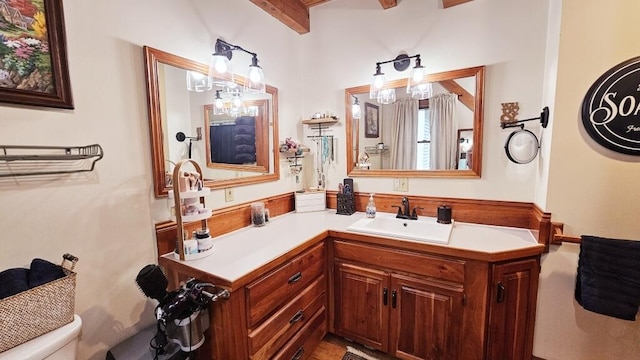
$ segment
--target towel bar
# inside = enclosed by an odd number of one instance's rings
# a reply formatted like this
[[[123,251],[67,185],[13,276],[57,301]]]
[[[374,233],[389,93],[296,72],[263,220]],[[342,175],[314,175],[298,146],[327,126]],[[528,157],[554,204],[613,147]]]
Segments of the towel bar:
[[[553,229],[551,240],[551,244],[560,245],[564,242],[575,243],[581,243],[581,237],[578,237],[566,235],[563,234],[563,223],[552,222],[552,231]]]

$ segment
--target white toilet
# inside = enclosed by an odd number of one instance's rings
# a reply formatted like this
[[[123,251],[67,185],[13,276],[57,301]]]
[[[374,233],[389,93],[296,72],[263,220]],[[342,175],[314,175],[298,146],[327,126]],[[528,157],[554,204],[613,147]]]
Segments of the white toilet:
[[[38,337],[8,350],[4,352],[0,353],[0,360],[76,360],[77,346],[82,324],[82,320],[78,315],[74,315],[74,320],[68,324]]]

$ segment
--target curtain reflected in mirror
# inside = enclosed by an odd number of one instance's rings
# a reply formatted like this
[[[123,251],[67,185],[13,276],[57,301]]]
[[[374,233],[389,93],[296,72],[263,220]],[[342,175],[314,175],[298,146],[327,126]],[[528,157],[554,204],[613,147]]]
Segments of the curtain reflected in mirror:
[[[433,88],[433,94],[429,99],[421,100],[411,99],[406,92],[406,79],[392,81],[398,95],[398,100],[391,104],[379,104],[369,98],[366,86],[346,89],[345,97],[350,99],[356,97],[359,103],[364,105],[363,110],[373,105],[378,108],[379,134],[375,137],[367,136],[366,121],[352,120],[349,111],[347,115],[349,148],[354,150],[348,153],[350,165],[348,171],[350,176],[405,176],[409,175],[419,177],[446,176],[478,177],[480,173],[480,162],[472,163],[460,160],[461,155],[466,157],[474,143],[481,144],[482,113],[484,74],[484,66],[429,75]],[[469,131],[464,133],[469,143],[469,151],[460,151],[461,144],[458,131],[463,129]]]

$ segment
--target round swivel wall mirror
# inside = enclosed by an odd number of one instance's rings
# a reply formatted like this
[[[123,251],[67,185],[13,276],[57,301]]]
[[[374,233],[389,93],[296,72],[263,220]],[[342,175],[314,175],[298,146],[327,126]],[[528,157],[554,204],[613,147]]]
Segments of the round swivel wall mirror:
[[[167,196],[174,164],[185,158],[191,158],[202,167],[204,186],[214,189],[279,180],[278,125],[278,89],[267,84],[265,94],[244,94],[244,104],[252,109],[249,115],[225,116],[214,115],[212,110],[216,94],[215,89],[207,91],[188,91],[187,80],[190,74],[195,72],[206,76],[208,69],[207,65],[145,46],[144,50],[152,155],[154,190],[156,197]],[[247,79],[236,75],[233,81],[242,87]],[[230,153],[230,149],[243,148],[244,154]],[[236,144],[240,132],[244,140],[242,144]]]
[[[352,177],[438,177],[477,178],[481,177],[482,159],[482,138],[483,124],[484,66],[442,72],[428,75],[428,79],[433,85],[433,95],[429,99],[421,100],[402,99],[407,95],[407,79],[390,81],[390,86],[396,90],[398,100],[391,104],[380,104],[369,98],[369,84],[345,89],[345,104],[347,140],[347,174]],[[352,106],[357,101],[361,107],[361,119],[352,118]],[[454,115],[447,117],[446,122],[441,114],[445,113],[440,105],[455,108]],[[415,102],[408,111],[397,111],[399,106],[408,102]],[[410,114],[402,119],[398,118],[400,113]],[[406,155],[402,160],[402,153],[412,153],[410,159]],[[407,121],[406,117],[411,117],[411,121]]]
[[[521,129],[513,132],[507,138],[505,146],[505,151],[508,158],[511,161],[518,164],[525,164],[534,160],[538,153],[539,147],[539,143],[537,137],[530,131],[526,129]]]
[[[543,129],[547,127],[549,120],[549,108],[545,106],[542,111],[540,117],[514,121],[509,123],[502,123],[501,126],[503,129],[513,127],[520,127],[520,129],[516,130],[509,135],[504,146],[506,155],[509,160],[517,164],[525,164],[529,163],[535,159],[540,149],[540,143],[536,135],[532,132],[524,128],[524,122],[539,120]]]

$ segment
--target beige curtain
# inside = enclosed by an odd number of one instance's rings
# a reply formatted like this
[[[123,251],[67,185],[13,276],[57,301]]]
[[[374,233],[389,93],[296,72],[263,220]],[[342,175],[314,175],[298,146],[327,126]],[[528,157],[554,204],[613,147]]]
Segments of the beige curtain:
[[[451,169],[455,169],[458,144],[457,133],[457,125],[455,121],[455,112],[458,95],[450,93],[436,95],[429,99],[430,119],[431,128],[430,157],[430,165],[432,170]]]
[[[392,119],[392,141],[390,167],[393,169],[405,170],[416,169],[417,154],[418,100],[414,99],[402,99],[394,103],[394,115]]]

